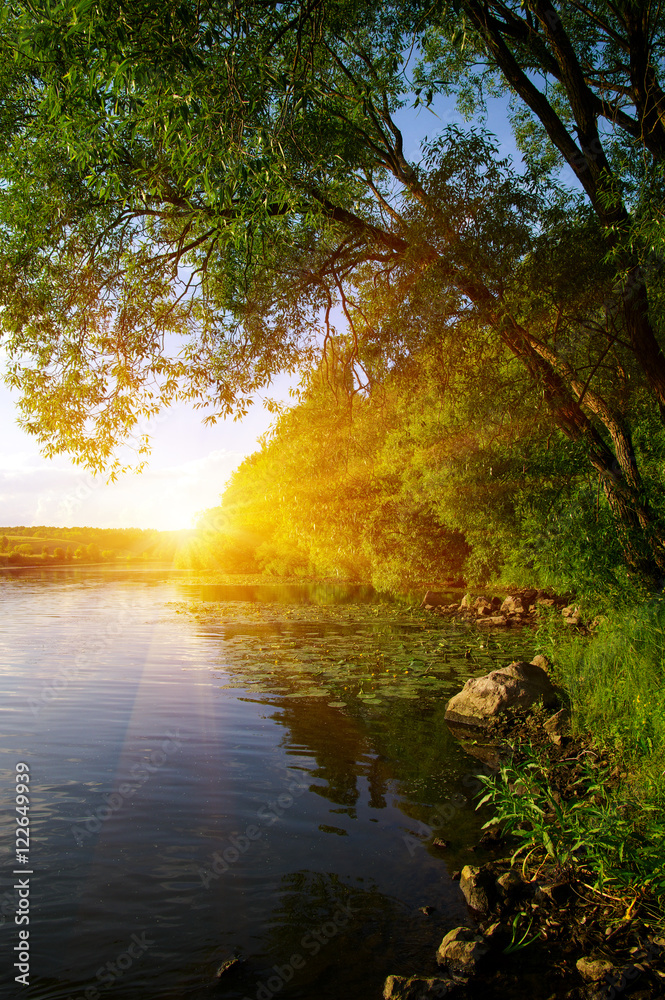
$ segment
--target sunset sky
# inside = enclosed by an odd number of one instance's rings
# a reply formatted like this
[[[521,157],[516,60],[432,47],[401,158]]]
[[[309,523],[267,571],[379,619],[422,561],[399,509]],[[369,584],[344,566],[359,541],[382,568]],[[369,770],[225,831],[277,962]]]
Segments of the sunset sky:
[[[122,527],[126,526],[171,529],[190,527],[197,511],[216,505],[228,477],[244,456],[255,450],[258,436],[266,431],[274,418],[258,402],[243,422],[221,421],[211,428],[202,424],[201,412],[183,404],[167,412],[155,429],[149,465],[141,474],[126,474],[108,486],[104,476],[94,477],[62,456],[49,461],[41,456],[35,440],[17,427],[14,399],[5,386],[0,384],[0,418],[3,428],[3,442],[0,454],[0,526],[27,525]]]

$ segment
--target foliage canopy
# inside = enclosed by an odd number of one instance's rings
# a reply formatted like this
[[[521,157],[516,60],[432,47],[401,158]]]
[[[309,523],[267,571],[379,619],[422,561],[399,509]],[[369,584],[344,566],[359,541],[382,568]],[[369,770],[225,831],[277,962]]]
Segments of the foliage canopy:
[[[664,532],[651,471],[653,445],[635,446],[645,426],[660,434],[665,406],[665,361],[662,350],[662,197],[665,103],[660,83],[665,22],[659,6],[624,0],[618,3],[472,0],[370,4],[366,2],[137,3],[40,0],[4,6],[1,23],[0,140],[3,328],[12,384],[22,387],[24,423],[50,455],[67,449],[95,470],[111,465],[119,443],[135,434],[143,451],[142,419],[182,397],[213,408],[210,418],[244,410],[275,373],[333,363],[338,389],[351,398],[376,396],[394,373],[423,372],[437,359],[437,394],[456,383],[460,414],[473,405],[472,384],[479,370],[496,388],[496,411],[509,412],[518,386],[538,428],[548,421],[576,456],[578,475],[595,475],[627,568],[654,581],[665,571]],[[464,109],[475,111],[488,91],[510,93],[516,136],[526,159],[520,172],[500,158],[491,137],[477,129],[443,128],[424,148],[421,162],[409,162],[395,115],[404,106],[433,103],[436,92],[456,96]],[[347,333],[335,329],[336,309],[345,314]],[[576,187],[564,184],[563,166],[573,171]]]

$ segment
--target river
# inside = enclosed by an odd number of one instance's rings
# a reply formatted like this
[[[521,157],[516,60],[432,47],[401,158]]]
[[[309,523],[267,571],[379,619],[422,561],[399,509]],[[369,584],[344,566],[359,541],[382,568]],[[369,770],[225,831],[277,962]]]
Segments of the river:
[[[452,871],[471,860],[482,823],[470,796],[479,764],[451,737],[442,718],[446,700],[470,674],[483,673],[525,651],[522,636],[507,636],[501,644],[419,610],[382,600],[369,589],[328,586],[226,587],[202,583],[164,569],[82,568],[16,571],[0,577],[2,735],[0,739],[3,796],[0,913],[3,959],[0,982],[6,996],[78,1000],[160,998],[379,998],[387,974],[436,973],[433,955],[445,931],[469,919]],[[29,810],[13,811],[16,767],[29,777]],[[29,818],[29,848],[22,861],[15,856],[17,816]],[[26,990],[10,956],[20,942],[29,968]],[[236,954],[243,962],[217,979],[219,964]],[[448,851],[432,846],[434,836],[450,841]]]

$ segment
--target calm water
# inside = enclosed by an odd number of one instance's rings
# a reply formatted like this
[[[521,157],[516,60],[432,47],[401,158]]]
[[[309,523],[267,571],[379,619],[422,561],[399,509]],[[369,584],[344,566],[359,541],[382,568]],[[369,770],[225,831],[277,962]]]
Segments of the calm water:
[[[442,720],[446,700],[468,676],[510,659],[512,650],[487,647],[488,642],[415,612],[384,605],[363,588],[238,588],[197,586],[163,571],[24,571],[0,577],[0,702],[3,712],[0,764],[6,809],[2,814],[0,910],[3,995],[33,998],[251,998],[378,998],[389,973],[435,972],[434,953],[444,932],[468,918],[451,871],[470,860],[482,821],[467,798],[477,765],[450,736]],[[30,767],[30,876],[15,876],[14,768],[19,760]],[[18,939],[16,880],[29,877],[30,987],[15,983],[10,955]],[[235,953],[243,966],[217,981],[216,967]],[[445,854],[430,845],[435,834],[452,842]],[[430,918],[419,912],[424,905],[437,907]]]

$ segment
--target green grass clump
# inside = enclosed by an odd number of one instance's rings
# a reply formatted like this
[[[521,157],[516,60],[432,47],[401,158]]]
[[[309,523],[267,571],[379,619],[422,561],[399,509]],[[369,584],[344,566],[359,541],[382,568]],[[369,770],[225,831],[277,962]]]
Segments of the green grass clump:
[[[498,776],[480,777],[485,785],[485,793],[477,807],[491,802],[496,813],[488,825],[500,820],[504,831],[520,842],[512,861],[520,860],[525,872],[549,861],[560,876],[570,875],[585,880],[599,892],[622,892],[627,900],[648,894],[656,900],[665,900],[665,816],[654,804],[636,800],[612,779],[611,767],[597,768],[591,755],[571,797],[564,798],[552,790],[552,767],[536,759],[522,764],[502,767]]]
[[[579,872],[597,889],[622,891],[627,901],[647,893],[661,902],[665,901],[665,598],[660,596],[622,610],[608,612],[597,622],[591,635],[572,634],[556,614],[541,622],[537,644],[553,661],[552,676],[568,696],[574,734],[595,751],[586,755],[585,773],[571,798],[562,797],[552,791],[552,779],[558,764],[531,751],[524,763],[504,768],[498,777],[487,779],[484,801],[492,803],[505,829],[522,840],[518,853],[531,864],[545,860],[560,869]]]
[[[648,603],[604,618],[591,638],[580,637],[557,643],[554,651],[555,677],[569,695],[576,731],[592,733],[596,742],[612,750],[621,762],[648,775],[650,781],[664,787],[665,753],[665,599],[659,598]]]

